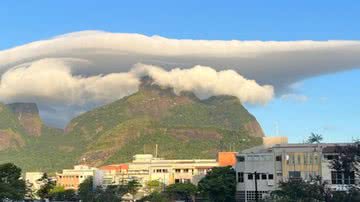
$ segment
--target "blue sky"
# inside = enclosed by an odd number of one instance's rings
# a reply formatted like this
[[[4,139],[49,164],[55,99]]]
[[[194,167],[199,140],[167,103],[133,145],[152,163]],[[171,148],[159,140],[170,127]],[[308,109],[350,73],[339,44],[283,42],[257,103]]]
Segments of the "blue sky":
[[[84,30],[101,30],[113,32],[139,33],[149,35],[159,35],[170,38],[209,39],[227,40],[231,39],[242,40],[274,40],[279,41],[308,39],[313,40],[328,40],[332,39],[343,40],[360,40],[360,27],[358,23],[360,16],[360,2],[356,1],[221,1],[88,1],[37,1],[33,0],[18,2],[20,1],[0,1],[0,20],[1,30],[0,50],[66,33]],[[294,87],[296,92],[304,96],[303,100],[277,98],[265,106],[248,106],[248,108],[257,118],[267,134],[271,135],[275,133],[275,126],[278,125],[280,135],[287,135],[291,142],[301,142],[311,132],[322,133],[326,141],[348,142],[353,138],[360,137],[360,110],[357,106],[360,95],[360,69],[312,78],[300,82]]]

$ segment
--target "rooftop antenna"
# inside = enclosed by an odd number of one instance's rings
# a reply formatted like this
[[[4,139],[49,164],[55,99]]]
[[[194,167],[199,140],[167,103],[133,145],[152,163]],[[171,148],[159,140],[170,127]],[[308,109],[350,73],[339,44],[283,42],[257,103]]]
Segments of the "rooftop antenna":
[[[279,136],[279,125],[277,121],[275,123],[275,135],[278,136]]]

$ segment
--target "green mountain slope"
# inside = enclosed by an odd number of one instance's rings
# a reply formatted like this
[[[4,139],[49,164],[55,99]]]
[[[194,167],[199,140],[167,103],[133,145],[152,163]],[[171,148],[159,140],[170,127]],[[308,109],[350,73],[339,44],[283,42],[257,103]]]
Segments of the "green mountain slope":
[[[159,156],[167,158],[215,158],[217,151],[232,149],[244,149],[254,145],[261,144],[262,130],[255,118],[246,110],[236,98],[227,96],[215,97],[202,101],[190,93],[175,95],[171,89],[163,89],[145,82],[137,93],[86,113],[72,120],[67,129],[68,134],[80,137],[87,142],[85,152],[80,159],[88,164],[99,165],[106,163],[124,162],[130,160],[133,155],[139,153],[153,153],[156,143],[159,147]]]
[[[0,151],[8,150],[12,149],[15,150],[19,149],[25,145],[25,140],[23,131],[21,126],[16,117],[5,105],[0,103]]]
[[[171,89],[163,89],[158,86],[152,85],[150,80],[144,80],[138,92],[134,94],[85,113],[73,119],[68,125],[64,131],[45,126],[37,116],[34,110],[29,110],[29,105],[20,104],[4,106],[0,104],[0,131],[9,131],[12,141],[10,145],[16,145],[0,150],[0,163],[13,162],[27,170],[55,171],[79,163],[85,163],[97,166],[109,163],[129,162],[134,154],[143,153],[155,153],[155,145],[158,145],[160,157],[171,158],[215,158],[218,151],[227,150],[241,150],[261,143],[263,134],[261,127],[256,120],[242,105],[236,98],[227,96],[213,97],[206,100],[200,100],[191,93],[184,93],[176,96]],[[24,114],[28,117],[24,123]]]

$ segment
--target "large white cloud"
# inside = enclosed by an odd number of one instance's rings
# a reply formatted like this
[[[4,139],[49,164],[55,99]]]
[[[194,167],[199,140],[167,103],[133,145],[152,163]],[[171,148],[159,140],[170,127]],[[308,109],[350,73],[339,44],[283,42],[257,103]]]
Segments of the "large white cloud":
[[[223,94],[236,96],[244,102],[263,103],[269,100],[273,94],[272,85],[278,95],[287,91],[292,84],[306,78],[360,67],[360,41],[350,41],[252,41],[190,40],[171,39],[155,36],[150,37],[137,34],[124,34],[93,31],[85,31],[60,36],[46,40],[35,42],[10,49],[0,51],[0,73],[1,77],[0,96],[0,101],[10,102],[15,101],[36,101],[43,110],[47,109],[47,114],[51,113],[50,106],[63,110],[67,108],[72,112],[86,110],[97,105],[111,101],[136,91],[139,83],[138,76],[135,72],[139,72],[139,68],[131,70],[138,63],[153,65],[160,67],[142,66],[142,71],[152,76],[158,84],[174,87],[176,91],[191,90],[201,97]],[[175,78],[183,78],[187,81],[183,82]],[[179,67],[183,69],[173,69]]]
[[[236,96],[241,101],[256,104],[264,104],[272,99],[274,92],[273,87],[268,85],[261,86],[253,80],[249,80],[232,70],[217,71],[210,67],[200,66],[199,65],[189,69],[183,69],[177,68],[167,71],[161,68],[155,66],[139,64],[130,72],[132,72],[140,76],[144,75],[149,76],[153,79],[155,84],[166,87],[170,87],[174,89],[175,93],[185,92],[187,91],[194,92],[197,97],[204,99],[214,96],[221,95],[227,95]]]
[[[39,60],[30,64],[22,65],[9,70],[2,75],[0,86],[0,96],[5,102],[18,101],[34,101],[40,104],[73,106],[80,105],[97,105],[107,103],[131,94],[137,91],[143,76],[149,76],[153,79],[154,83],[164,87],[170,87],[174,89],[175,93],[179,93],[183,91],[193,91],[199,98],[204,99],[211,96],[222,95],[230,95],[238,97],[242,102],[257,103],[265,103],[271,99],[273,95],[273,86],[260,86],[255,81],[246,79],[232,70],[220,71],[218,72],[210,67],[198,66],[188,69],[175,69],[168,71],[156,66],[140,64],[136,64],[129,72],[117,73],[102,75],[84,77],[79,75],[72,75],[71,66],[67,65],[67,62],[76,60],[69,58],[48,59]]]

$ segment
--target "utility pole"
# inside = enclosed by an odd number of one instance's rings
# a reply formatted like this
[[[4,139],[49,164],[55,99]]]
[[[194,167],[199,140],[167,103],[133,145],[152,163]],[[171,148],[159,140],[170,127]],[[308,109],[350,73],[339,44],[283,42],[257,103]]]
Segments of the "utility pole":
[[[260,175],[262,174],[266,174],[266,175],[269,173],[259,173],[255,171],[256,172],[245,172],[245,174],[250,174],[254,176],[255,193],[255,201],[258,202],[259,202],[258,191],[257,177],[259,177],[260,180]]]
[[[254,175],[255,181],[254,179],[255,185],[255,201],[258,202],[259,202],[258,195],[257,179],[257,177],[258,173],[257,173],[255,170]]]

